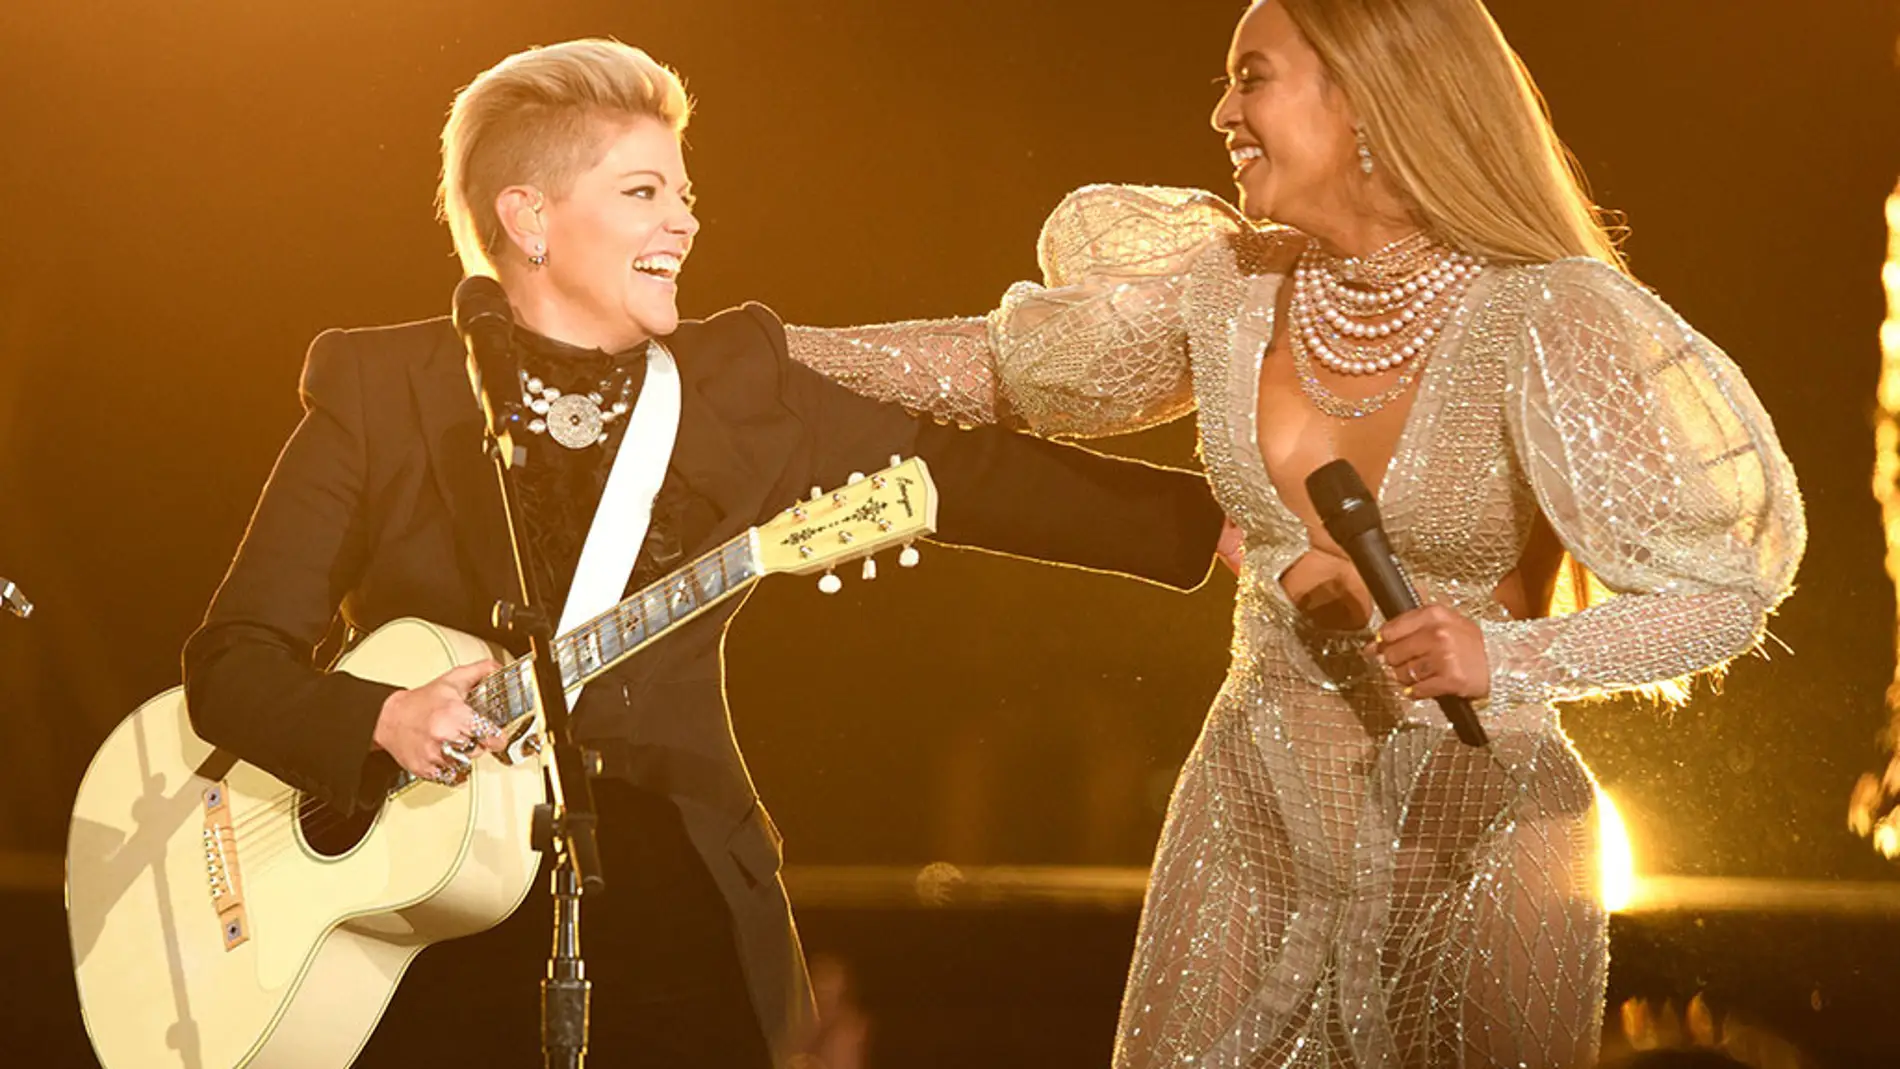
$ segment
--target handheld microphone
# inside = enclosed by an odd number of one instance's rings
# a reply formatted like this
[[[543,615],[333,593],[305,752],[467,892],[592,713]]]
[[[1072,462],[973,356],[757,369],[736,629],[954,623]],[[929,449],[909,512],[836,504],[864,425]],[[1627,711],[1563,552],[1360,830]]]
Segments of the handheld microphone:
[[[1374,498],[1348,460],[1339,459],[1326,464],[1307,477],[1306,487],[1328,533],[1346,552],[1387,621],[1421,606],[1415,590],[1389,545]],[[1472,746],[1484,746],[1489,741],[1468,698],[1447,695],[1435,699],[1461,741]]]
[[[463,279],[456,287],[452,301],[452,321],[468,352],[468,373],[471,385],[484,410],[490,435],[497,443],[504,439],[510,400],[518,400],[518,392],[512,389],[517,373],[513,352],[513,313],[506,294],[496,279],[475,275]]]

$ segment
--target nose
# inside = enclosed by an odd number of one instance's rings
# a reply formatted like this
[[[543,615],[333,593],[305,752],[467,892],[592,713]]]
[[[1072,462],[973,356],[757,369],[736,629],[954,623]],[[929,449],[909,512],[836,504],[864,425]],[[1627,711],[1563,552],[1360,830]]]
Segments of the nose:
[[[1234,88],[1230,82],[1225,88],[1210,117],[1211,124],[1217,133],[1227,134],[1238,128],[1241,120],[1240,110],[1235,100]]]
[[[701,224],[691,208],[682,205],[681,210],[669,221],[668,226],[669,231],[690,239],[699,231]]]

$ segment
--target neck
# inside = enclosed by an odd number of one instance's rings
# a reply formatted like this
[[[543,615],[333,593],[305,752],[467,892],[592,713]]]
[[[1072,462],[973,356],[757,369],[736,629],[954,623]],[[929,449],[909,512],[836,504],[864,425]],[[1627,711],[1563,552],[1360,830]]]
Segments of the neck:
[[[595,319],[577,311],[555,288],[543,271],[515,272],[503,270],[501,278],[519,324],[538,335],[577,348],[617,353],[631,349],[649,339],[643,335],[628,336],[627,331],[607,329]]]
[[[1344,220],[1336,225],[1314,228],[1307,233],[1319,242],[1325,251],[1342,258],[1364,258],[1398,241],[1418,233],[1422,228],[1410,219],[1376,219],[1362,218]]]
[[[1350,180],[1330,188],[1321,203],[1316,203],[1308,226],[1297,226],[1300,230],[1317,240],[1326,251],[1342,258],[1363,258],[1395,242],[1426,229],[1400,197],[1384,182],[1374,178],[1359,182],[1356,172]]]

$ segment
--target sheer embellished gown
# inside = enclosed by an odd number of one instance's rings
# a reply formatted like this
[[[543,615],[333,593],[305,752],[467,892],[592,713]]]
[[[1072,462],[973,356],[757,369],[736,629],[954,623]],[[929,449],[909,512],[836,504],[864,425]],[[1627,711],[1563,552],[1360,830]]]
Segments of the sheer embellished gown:
[[[1555,703],[1674,680],[1724,663],[1760,642],[1767,617],[1788,591],[1806,539],[1798,487],[1766,414],[1732,361],[1647,290],[1598,260],[1490,266],[1477,273],[1421,358],[1395,453],[1375,491],[1390,539],[1425,601],[1446,603],[1480,623],[1493,678],[1480,712],[1491,746],[1463,746],[1432,703],[1411,701],[1361,653],[1372,632],[1322,629],[1295,607],[1279,580],[1318,537],[1282,499],[1263,456],[1256,417],[1261,373],[1303,235],[1248,223],[1218,197],[1192,190],[1099,186],[1071,193],[1046,222],[1038,249],[1044,283],[1017,283],[988,317],[790,331],[794,356],[856,390],[965,423],[1012,422],[1046,435],[1094,436],[1133,431],[1198,411],[1200,449],[1216,494],[1245,535],[1229,672],[1174,789],[1148,888],[1113,1051],[1115,1067],[1588,1066],[1595,1058],[1604,1002],[1607,915],[1598,890],[1595,784],[1560,728]],[[1522,560],[1540,519],[1612,597],[1563,616],[1512,620],[1492,595]]]

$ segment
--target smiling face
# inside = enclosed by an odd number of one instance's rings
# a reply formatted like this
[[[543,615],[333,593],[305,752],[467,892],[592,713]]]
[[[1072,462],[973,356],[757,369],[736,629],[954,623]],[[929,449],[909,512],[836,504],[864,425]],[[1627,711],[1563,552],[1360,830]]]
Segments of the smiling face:
[[[1250,218],[1280,222],[1312,234],[1328,229],[1321,221],[1344,208],[1352,179],[1359,176],[1354,120],[1345,97],[1331,82],[1320,59],[1276,1],[1265,0],[1251,8],[1237,26],[1227,61],[1228,85],[1213,115],[1214,127],[1226,136],[1243,210]]]
[[[546,256],[543,265],[523,264],[502,278],[524,323],[536,332],[571,344],[619,352],[678,328],[677,279],[699,229],[679,138],[670,126],[652,117],[640,116],[600,122],[603,150],[596,164],[580,172],[563,194],[545,197],[531,186],[509,186],[497,199],[497,213],[525,257]]]

